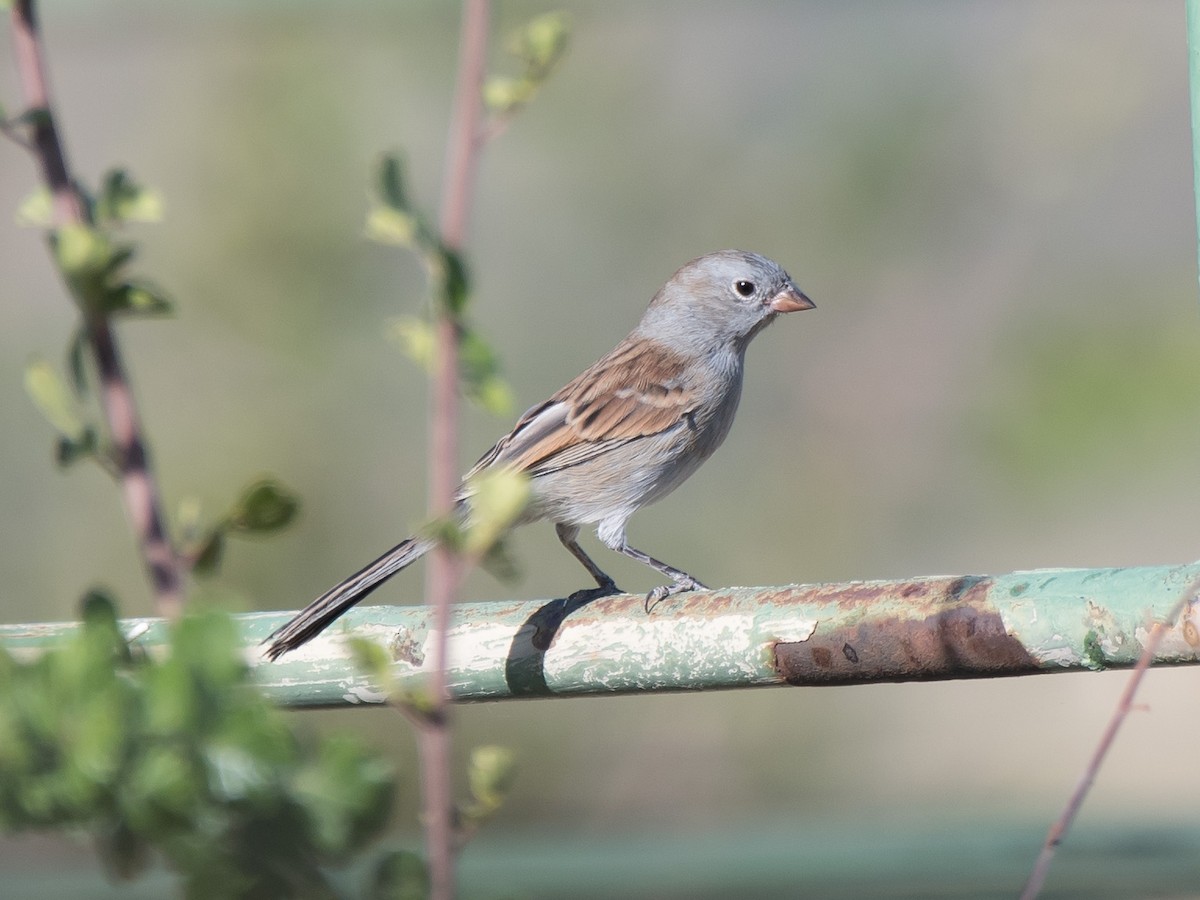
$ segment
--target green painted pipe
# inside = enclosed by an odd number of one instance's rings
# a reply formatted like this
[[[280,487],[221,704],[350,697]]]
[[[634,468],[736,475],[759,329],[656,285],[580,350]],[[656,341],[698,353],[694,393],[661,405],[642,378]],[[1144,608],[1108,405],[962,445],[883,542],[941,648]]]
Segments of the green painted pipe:
[[[1185,589],[1200,576],[1200,565],[1114,569],[1048,569],[993,576],[960,576],[819,585],[731,589],[676,595],[646,613],[641,596],[621,595],[575,607],[567,600],[466,603],[456,606],[450,641],[449,686],[456,700],[473,701],[526,697],[719,689],[771,685],[814,685],[1005,676],[1134,665],[1152,625],[1166,617]],[[314,641],[272,663],[262,660],[259,643],[292,613],[257,613],[238,616],[259,684],[280,705],[298,707],[375,704],[385,699],[354,666],[345,637],[351,634],[373,639],[387,648],[399,681],[422,679],[430,641],[431,613],[427,607],[398,606],[355,609]],[[1200,647],[1200,604],[1194,596],[1180,619],[1168,631],[1154,659],[1157,664],[1194,664]],[[0,626],[0,643],[15,653],[35,653],[75,626],[68,623]],[[164,623],[156,618],[125,621],[126,633],[152,653],[162,641]]]

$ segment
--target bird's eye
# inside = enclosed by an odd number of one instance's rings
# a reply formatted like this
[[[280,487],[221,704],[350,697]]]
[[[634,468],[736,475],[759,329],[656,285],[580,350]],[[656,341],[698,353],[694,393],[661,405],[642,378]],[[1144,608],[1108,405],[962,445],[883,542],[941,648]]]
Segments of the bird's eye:
[[[746,280],[736,280],[733,286],[738,295],[744,298],[748,298],[754,295],[756,288],[753,282]]]

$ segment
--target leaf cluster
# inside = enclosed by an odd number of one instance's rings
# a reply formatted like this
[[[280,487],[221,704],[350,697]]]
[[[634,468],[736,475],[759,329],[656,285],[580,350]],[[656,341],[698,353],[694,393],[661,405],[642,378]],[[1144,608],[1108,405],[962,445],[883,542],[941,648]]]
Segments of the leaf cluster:
[[[86,354],[89,338],[112,317],[162,316],[172,311],[168,296],[148,280],[130,275],[127,270],[136,252],[132,244],[115,239],[115,230],[128,222],[157,221],[162,215],[162,203],[158,194],[137,184],[123,169],[108,172],[94,195],[77,185],[75,189],[86,210],[85,222],[53,227],[51,193],[43,186],[26,199],[16,214],[19,222],[28,226],[46,228],[53,258],[83,316],[67,348],[67,379],[45,360],[37,359],[27,366],[24,380],[28,395],[58,433],[54,458],[62,467],[83,459],[92,459],[114,475],[118,465],[97,424],[83,411],[90,392]]]
[[[99,189],[94,194],[75,184],[75,190],[84,206],[84,222],[53,227],[51,195],[46,187],[40,188],[24,201],[16,215],[21,224],[49,229],[49,240],[53,256],[76,302],[87,316],[131,315],[136,316],[162,315],[171,312],[171,304],[166,294],[147,280],[130,276],[126,270],[135,253],[133,245],[114,239],[114,230],[128,223],[158,221],[162,215],[162,201],[158,194],[136,183],[126,171],[116,168],[105,175]]]
[[[565,55],[569,45],[571,25],[569,15],[561,11],[554,11],[534,17],[510,38],[508,50],[521,63],[521,72],[515,77],[494,75],[484,84],[484,102],[494,119],[505,121],[529,104],[546,81],[558,67]]]
[[[442,241],[429,216],[411,203],[402,159],[397,154],[385,154],[377,165],[374,193],[366,222],[366,235],[377,242],[410,250],[418,257],[427,272],[432,302],[422,317],[401,317],[390,326],[389,335],[416,362],[428,371],[432,370],[436,345],[432,321],[436,315],[447,316],[453,323],[458,335],[460,384],[466,397],[487,411],[497,414],[507,413],[512,405],[511,391],[500,373],[499,357],[491,347],[469,323],[466,315],[471,293],[470,273],[463,256]]]
[[[512,527],[518,522],[532,498],[532,488],[529,475],[513,469],[484,469],[470,477],[466,483],[465,489],[470,499],[470,515],[464,519],[456,514],[433,520],[426,524],[422,531],[472,565],[481,565],[497,578],[508,581],[514,580],[519,573],[517,565],[508,552],[506,538]]]
[[[207,525],[201,525],[198,509],[193,503],[186,504],[179,517],[184,542],[191,548],[184,554],[194,574],[204,577],[215,574],[223,558],[227,539],[231,536],[251,537],[272,535],[290,525],[300,510],[300,498],[275,479],[263,478],[247,487],[229,510],[215,522]]]
[[[457,331],[459,351],[459,379],[464,396],[488,412],[499,415],[510,413],[513,403],[511,391],[501,372],[498,354],[471,325],[466,315],[471,294],[470,274],[464,257],[442,240],[430,217],[412,202],[406,181],[403,161],[398,154],[384,154],[377,167],[366,225],[367,237],[384,244],[412,250],[426,269],[433,303],[423,317],[404,317],[394,321],[389,334],[413,360],[431,372],[436,348],[432,320],[439,315],[450,318]],[[564,12],[553,12],[534,17],[510,39],[509,50],[522,66],[518,77],[490,76],[483,88],[483,97],[490,119],[476,140],[493,136],[532,99],[561,62],[569,45],[570,19]]]
[[[467,768],[468,797],[454,807],[454,815],[457,844],[461,845],[501,809],[511,789],[516,773],[515,755],[511,749],[496,745],[483,745],[472,749]],[[434,715],[434,704],[423,682],[399,679],[395,676],[388,653],[380,644],[365,638],[350,639],[350,647],[356,664],[388,698],[388,702],[412,717],[420,719]]]
[[[65,643],[27,662],[0,648],[0,825],[11,831],[51,828],[81,829],[92,835],[111,874],[124,878],[138,874],[157,856],[181,876],[186,897],[337,897],[326,870],[349,860],[385,826],[395,791],[391,765],[352,736],[299,738],[251,683],[232,619],[216,612],[194,613],[171,625],[162,659],[152,659],[122,637],[111,601],[99,592],[87,598],[82,625]],[[411,881],[414,869],[388,857],[371,877],[370,896],[398,896],[394,869]]]

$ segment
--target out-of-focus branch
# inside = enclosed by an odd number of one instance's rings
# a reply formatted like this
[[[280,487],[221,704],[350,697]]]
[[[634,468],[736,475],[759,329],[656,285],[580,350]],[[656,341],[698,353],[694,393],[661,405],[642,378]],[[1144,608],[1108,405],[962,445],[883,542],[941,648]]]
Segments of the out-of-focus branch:
[[[432,704],[425,726],[420,729],[426,839],[432,900],[450,900],[454,895],[455,824],[448,695],[446,681],[448,633],[462,565],[452,549],[443,545],[434,550],[429,571],[427,599],[434,609],[434,634],[430,691]],[[454,104],[447,146],[446,167],[439,228],[443,245],[455,253],[464,247],[479,148],[478,129],[482,108],[482,87],[485,70],[489,13],[489,0],[468,0],[464,3]],[[450,515],[458,482],[459,325],[457,311],[444,302],[435,312],[436,358],[432,389],[430,453],[430,508],[435,517]]]
[[[182,609],[183,595],[179,561],[165,529],[157,485],[141,430],[136,405],[107,312],[81,302],[85,333],[99,375],[101,404],[108,428],[127,515],[138,541],[141,557],[150,579],[158,613],[171,618]],[[92,225],[90,214],[71,176],[63,145],[56,129],[33,0],[14,0],[11,17],[16,63],[31,137],[30,144],[51,195],[55,228]]]
[[[11,11],[14,52],[23,100],[27,108],[26,116],[32,136],[31,143],[44,180],[52,196],[56,224],[76,223],[83,224],[87,219],[84,205],[70,178],[64,150],[52,117],[49,93],[33,0],[15,0]]]
[[[1081,777],[1059,818],[1051,826],[1030,876],[1021,894],[1021,900],[1033,900],[1040,894],[1057,849],[1063,842],[1096,779],[1100,768],[1118,732],[1134,705],[1134,698],[1143,678],[1151,665],[1165,636],[1200,593],[1200,576],[1196,576],[1183,590],[1174,606],[1163,621],[1156,622],[1144,645],[1140,657]]]

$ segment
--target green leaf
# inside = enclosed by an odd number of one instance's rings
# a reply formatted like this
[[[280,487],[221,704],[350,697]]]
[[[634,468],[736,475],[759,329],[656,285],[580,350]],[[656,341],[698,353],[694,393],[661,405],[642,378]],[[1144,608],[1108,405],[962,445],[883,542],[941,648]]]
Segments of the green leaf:
[[[85,357],[87,342],[86,333],[84,327],[79,327],[74,332],[68,347],[67,362],[73,388],[77,396],[84,398],[87,394],[87,373]]]
[[[555,11],[542,14],[532,19],[514,37],[511,44],[511,51],[525,63],[531,74],[543,79],[558,65],[568,48],[572,22],[567,12]]]
[[[369,210],[366,222],[365,233],[368,238],[382,244],[411,248],[415,246],[419,223],[415,217],[407,212],[387,206],[376,206]]]
[[[183,747],[164,741],[145,746],[127,774],[125,812],[132,826],[141,833],[149,833],[170,828],[185,827],[189,821],[191,812],[201,800],[206,787],[200,770]]]
[[[355,667],[379,685],[386,688],[392,680],[391,661],[385,648],[377,642],[361,637],[353,637],[348,641]]]
[[[463,529],[453,516],[448,516],[433,519],[424,524],[421,529],[422,534],[436,541],[440,544],[456,552],[461,552],[464,548],[465,535]]]
[[[264,479],[250,486],[238,501],[228,518],[228,528],[234,532],[252,534],[266,534],[286,528],[294,519],[299,509],[299,498],[276,480]]]
[[[509,469],[486,469],[469,483],[471,515],[464,542],[464,551],[478,558],[484,556],[519,518],[527,505],[531,496],[530,480],[524,473]]]
[[[87,429],[75,397],[56,369],[47,361],[38,359],[28,364],[25,370],[25,389],[34,404],[55,429],[68,440],[78,442],[84,439]]]
[[[173,624],[171,641],[174,653],[171,660],[187,667],[189,678],[206,691],[227,690],[245,680],[246,664],[240,653],[240,642],[235,624],[229,616],[217,611],[194,611]]]
[[[390,322],[386,333],[388,338],[400,346],[407,356],[428,371],[432,366],[435,348],[435,339],[433,329],[428,321],[415,317],[398,317]]]
[[[80,616],[83,621],[87,631],[101,631],[109,635],[120,635],[116,604],[111,594],[102,589],[92,588],[80,600]]]
[[[47,187],[41,186],[37,188],[20,203],[15,214],[15,220],[18,225],[24,227],[49,228],[53,221],[53,209],[51,195]]]
[[[430,886],[429,874],[424,861],[419,855],[409,851],[397,850],[384,854],[374,868],[366,894],[367,900],[425,900],[429,896]]]
[[[468,766],[468,784],[472,800],[460,810],[460,815],[467,824],[476,828],[499,811],[510,790],[516,774],[515,756],[510,749],[495,745],[485,745],[473,749]]]
[[[376,182],[379,199],[392,209],[406,211],[410,209],[405,185],[403,160],[396,154],[385,154],[380,160],[376,175]]]
[[[193,558],[192,571],[198,577],[208,577],[216,574],[219,569],[224,552],[225,542],[225,533],[223,529],[214,528],[200,545]]]
[[[323,741],[315,758],[297,774],[293,788],[295,794],[311,812],[312,839],[322,852],[341,859],[352,852],[365,836],[378,830],[385,822],[392,806],[394,777],[390,764],[368,753],[357,740],[344,735],[332,735]]]
[[[444,246],[439,246],[437,253],[431,254],[427,263],[435,289],[435,296],[442,310],[457,319],[464,313],[470,296],[470,279],[465,261],[460,254]]]
[[[126,281],[113,286],[105,292],[104,309],[111,314],[127,314],[141,316],[162,315],[172,313],[172,305],[166,295],[155,287],[144,282]]]
[[[512,115],[530,102],[540,88],[557,67],[566,53],[570,36],[570,19],[566,13],[552,12],[533,18],[509,40],[509,50],[523,63],[523,71],[519,77],[492,76],[484,83],[483,98],[486,106],[493,115],[504,117]]]
[[[460,341],[460,366],[464,392],[466,396],[486,411],[496,415],[507,415],[513,406],[513,397],[510,387],[501,376],[498,356],[474,329],[464,329]]]
[[[68,224],[51,233],[51,243],[55,258],[75,297],[82,307],[105,314],[156,315],[170,312],[170,303],[162,291],[148,282],[124,278],[120,272],[134,256],[135,250],[130,244],[115,244],[104,231],[84,225]]]
[[[66,277],[71,280],[94,279],[109,272],[115,260],[124,263],[128,258],[128,248],[121,248],[122,256],[118,257],[117,250],[103,232],[85,225],[69,223],[55,230],[52,236],[52,246],[56,261]]]
[[[55,445],[55,461],[58,466],[65,468],[83,459],[97,457],[99,449],[99,438],[94,428],[87,426],[79,438],[71,438],[61,435]]]
[[[519,580],[522,573],[521,567],[511,553],[506,534],[498,539],[488,549],[480,561],[480,565],[492,576],[503,583],[513,583]]]
[[[471,795],[482,801],[498,806],[510,790],[516,773],[515,755],[511,749],[496,745],[483,745],[472,750],[468,770],[468,782]]]
[[[118,279],[118,270],[133,257],[133,247],[114,244],[103,231],[87,226],[72,223],[61,227],[51,233],[51,245],[56,261],[74,296],[83,309],[104,311],[130,304],[131,300],[120,295],[124,287]]]
[[[495,114],[506,114],[527,103],[531,98],[533,89],[527,80],[503,76],[491,76],[484,84],[483,97],[486,108]]]
[[[436,243],[432,229],[424,216],[410,204],[405,183],[403,162],[397,155],[390,154],[382,157],[376,172],[375,182],[376,196],[368,213],[366,224],[366,235],[377,242],[414,250],[424,258]]]
[[[96,205],[95,214],[99,219],[117,224],[127,222],[155,222],[161,220],[163,211],[162,197],[156,192],[145,188],[134,182],[127,172],[121,169],[115,169],[106,174]]]

